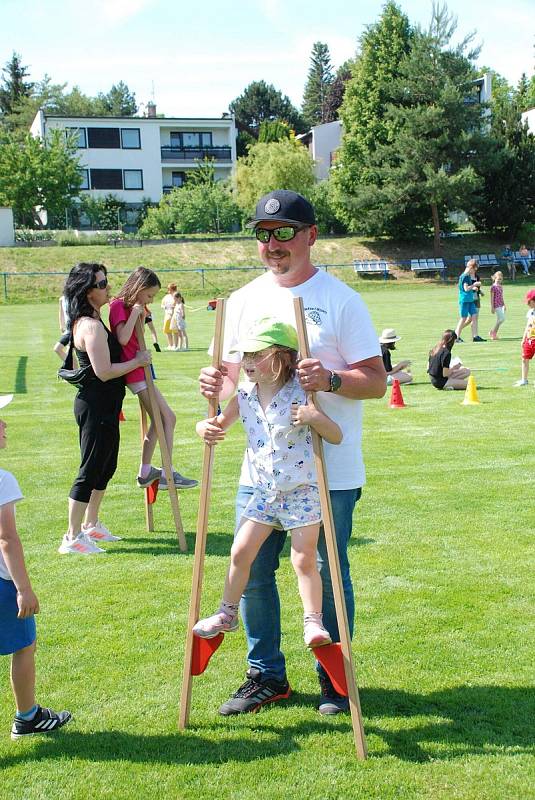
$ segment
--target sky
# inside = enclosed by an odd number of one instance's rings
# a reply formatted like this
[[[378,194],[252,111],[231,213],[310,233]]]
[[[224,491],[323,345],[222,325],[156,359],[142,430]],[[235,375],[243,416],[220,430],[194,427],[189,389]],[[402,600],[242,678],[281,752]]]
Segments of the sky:
[[[90,0],[86,3],[69,0],[0,0],[0,63],[3,67],[15,50],[29,68],[31,80],[39,80],[47,73],[55,83],[68,83],[68,89],[76,85],[87,95],[105,92],[122,79],[135,94],[139,105],[154,99],[159,113],[179,117],[219,117],[251,81],[265,80],[287,95],[298,108],[301,104],[313,42],[327,43],[335,69],[355,54],[362,31],[379,17],[384,3],[365,0],[246,0]],[[534,74],[535,0],[449,0],[448,8],[458,19],[457,40],[474,30],[481,49],[478,64],[492,67],[515,85],[523,72]],[[428,25],[431,12],[431,0],[397,0],[413,24]]]

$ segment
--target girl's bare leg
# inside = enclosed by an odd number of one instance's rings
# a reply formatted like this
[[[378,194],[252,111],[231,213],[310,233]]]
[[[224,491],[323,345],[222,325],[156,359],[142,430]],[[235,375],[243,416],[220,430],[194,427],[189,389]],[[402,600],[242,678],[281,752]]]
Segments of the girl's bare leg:
[[[151,464],[157,440],[156,430],[154,425],[152,408],[147,388],[137,394],[151,420],[151,422],[143,443],[142,452],[142,464]],[[158,388],[154,386],[156,397],[160,411],[167,446],[172,460],[173,450],[174,430],[176,423],[176,417]]]
[[[251,566],[264,542],[272,532],[273,527],[250,519],[242,518],[231,549],[231,560],[225,583],[223,602],[234,605],[238,604],[248,582]]]
[[[291,530],[291,560],[298,579],[299,590],[305,614],[322,612],[322,582],[317,566],[317,545],[319,533],[319,523]]]

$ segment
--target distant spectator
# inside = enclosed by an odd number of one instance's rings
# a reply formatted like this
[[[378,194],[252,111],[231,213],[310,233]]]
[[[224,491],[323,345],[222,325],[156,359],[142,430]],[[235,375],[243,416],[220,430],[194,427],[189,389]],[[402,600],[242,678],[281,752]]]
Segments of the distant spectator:
[[[528,291],[525,297],[525,301],[529,307],[526,316],[527,320],[522,340],[522,366],[521,379],[514,384],[517,387],[528,386],[528,380],[529,364],[535,354],[535,288]]]
[[[521,244],[519,248],[518,255],[519,253],[519,259],[523,269],[523,274],[528,275],[529,274],[530,258],[530,253],[525,244]]]
[[[175,348],[173,339],[172,320],[175,303],[174,294],[177,290],[177,285],[171,282],[167,287],[167,292],[161,302],[161,307],[164,311],[164,316],[163,333],[166,335],[168,343],[167,350],[174,350]]]
[[[516,277],[516,266],[514,258],[514,254],[511,248],[511,244],[506,244],[501,254],[501,259],[504,261],[508,271],[509,276],[513,282]]]
[[[486,341],[478,335],[478,309],[476,305],[476,291],[480,288],[481,282],[476,280],[477,262],[475,259],[470,259],[467,263],[465,269],[459,278],[458,284],[459,298],[460,318],[457,324],[455,331],[457,341],[462,342],[460,334],[464,327],[471,323],[472,334],[474,342]]]
[[[435,388],[442,390],[446,389],[461,390],[466,389],[467,384],[467,380],[470,374],[470,370],[462,365],[459,359],[452,360],[451,351],[457,339],[456,333],[450,329],[446,329],[443,334],[441,339],[429,353],[429,362],[427,371],[430,377],[431,382]]]
[[[497,333],[500,326],[503,322],[505,318],[505,313],[506,309],[503,294],[503,273],[500,271],[496,271],[492,277],[493,281],[490,292],[491,302],[491,313],[496,314],[496,324],[489,332],[489,336],[491,340],[495,340],[498,338]]]
[[[384,367],[387,374],[387,384],[392,384],[393,380],[397,379],[400,384],[407,384],[412,382],[413,377],[410,371],[410,360],[403,360],[392,365],[391,354],[396,348],[396,342],[402,338],[396,335],[396,330],[387,328],[383,330],[379,339]]]

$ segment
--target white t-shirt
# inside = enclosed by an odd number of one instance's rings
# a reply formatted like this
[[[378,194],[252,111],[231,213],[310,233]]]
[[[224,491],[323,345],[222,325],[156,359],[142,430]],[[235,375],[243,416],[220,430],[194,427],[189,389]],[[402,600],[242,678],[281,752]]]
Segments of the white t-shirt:
[[[11,502],[16,502],[23,498],[20,488],[16,479],[10,472],[0,469],[0,507]],[[7,580],[11,580],[11,576],[4,561],[2,554],[0,552],[0,578]]]
[[[529,308],[526,314],[526,318],[528,323],[526,338],[530,339],[535,337],[535,309]]]
[[[303,299],[310,350],[313,357],[319,359],[324,367],[334,371],[347,369],[348,365],[376,356],[380,356],[380,346],[367,309],[360,295],[338,279],[319,269],[310,279],[296,287],[286,288],[277,285],[271,272],[266,272],[232,294],[227,301],[223,361],[238,363],[241,359],[240,354],[229,352],[248,331],[252,324],[264,317],[270,316],[295,325],[293,298],[299,296]],[[342,444],[335,445],[324,442],[324,451],[330,489],[337,490],[362,487],[366,480],[361,448],[362,426],[362,401],[351,399],[329,392],[317,392],[317,400],[323,411],[341,427],[343,434]],[[253,485],[245,457],[239,482],[244,485]]]

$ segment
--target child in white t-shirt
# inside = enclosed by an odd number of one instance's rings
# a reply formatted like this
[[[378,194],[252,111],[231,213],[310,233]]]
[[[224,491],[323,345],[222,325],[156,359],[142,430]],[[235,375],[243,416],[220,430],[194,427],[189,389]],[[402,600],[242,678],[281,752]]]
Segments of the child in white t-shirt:
[[[35,702],[35,652],[36,630],[34,615],[39,612],[39,602],[33,590],[26,570],[23,549],[17,532],[15,516],[15,503],[22,499],[22,494],[16,479],[10,472],[0,468],[0,655],[11,655],[11,672],[12,686],[17,708],[11,731],[11,738],[15,739],[34,734],[47,734],[57,730],[72,718],[69,711],[56,712],[47,708],[43,708]],[[6,423],[0,419],[0,450],[6,447]],[[12,395],[0,397],[0,408],[4,407],[12,400]]]
[[[312,450],[311,427],[332,444],[339,444],[342,439],[340,427],[308,400],[295,375],[298,353],[297,334],[293,326],[267,317],[254,325],[245,340],[236,345],[235,350],[243,353],[242,365],[247,379],[221,414],[197,423],[197,432],[206,443],[213,445],[224,438],[226,430],[240,417],[246,430],[248,442],[247,455],[255,485],[254,492],[243,514],[231,551],[231,560],[220,609],[212,616],[198,621],[193,630],[200,638],[212,638],[221,632],[234,632],[238,626],[238,604],[248,582],[251,566],[264,542],[274,529],[291,532],[292,563],[297,574],[300,593],[304,608],[304,640],[311,647],[329,644],[332,640],[322,621],[322,584],[316,561],[316,554],[321,518],[321,510]]]
[[[516,387],[527,386],[530,361],[534,358],[535,354],[535,289],[531,289],[526,293],[525,300],[529,308],[526,317],[527,321],[522,340],[521,348],[522,356],[522,362],[521,379],[514,384]]]

